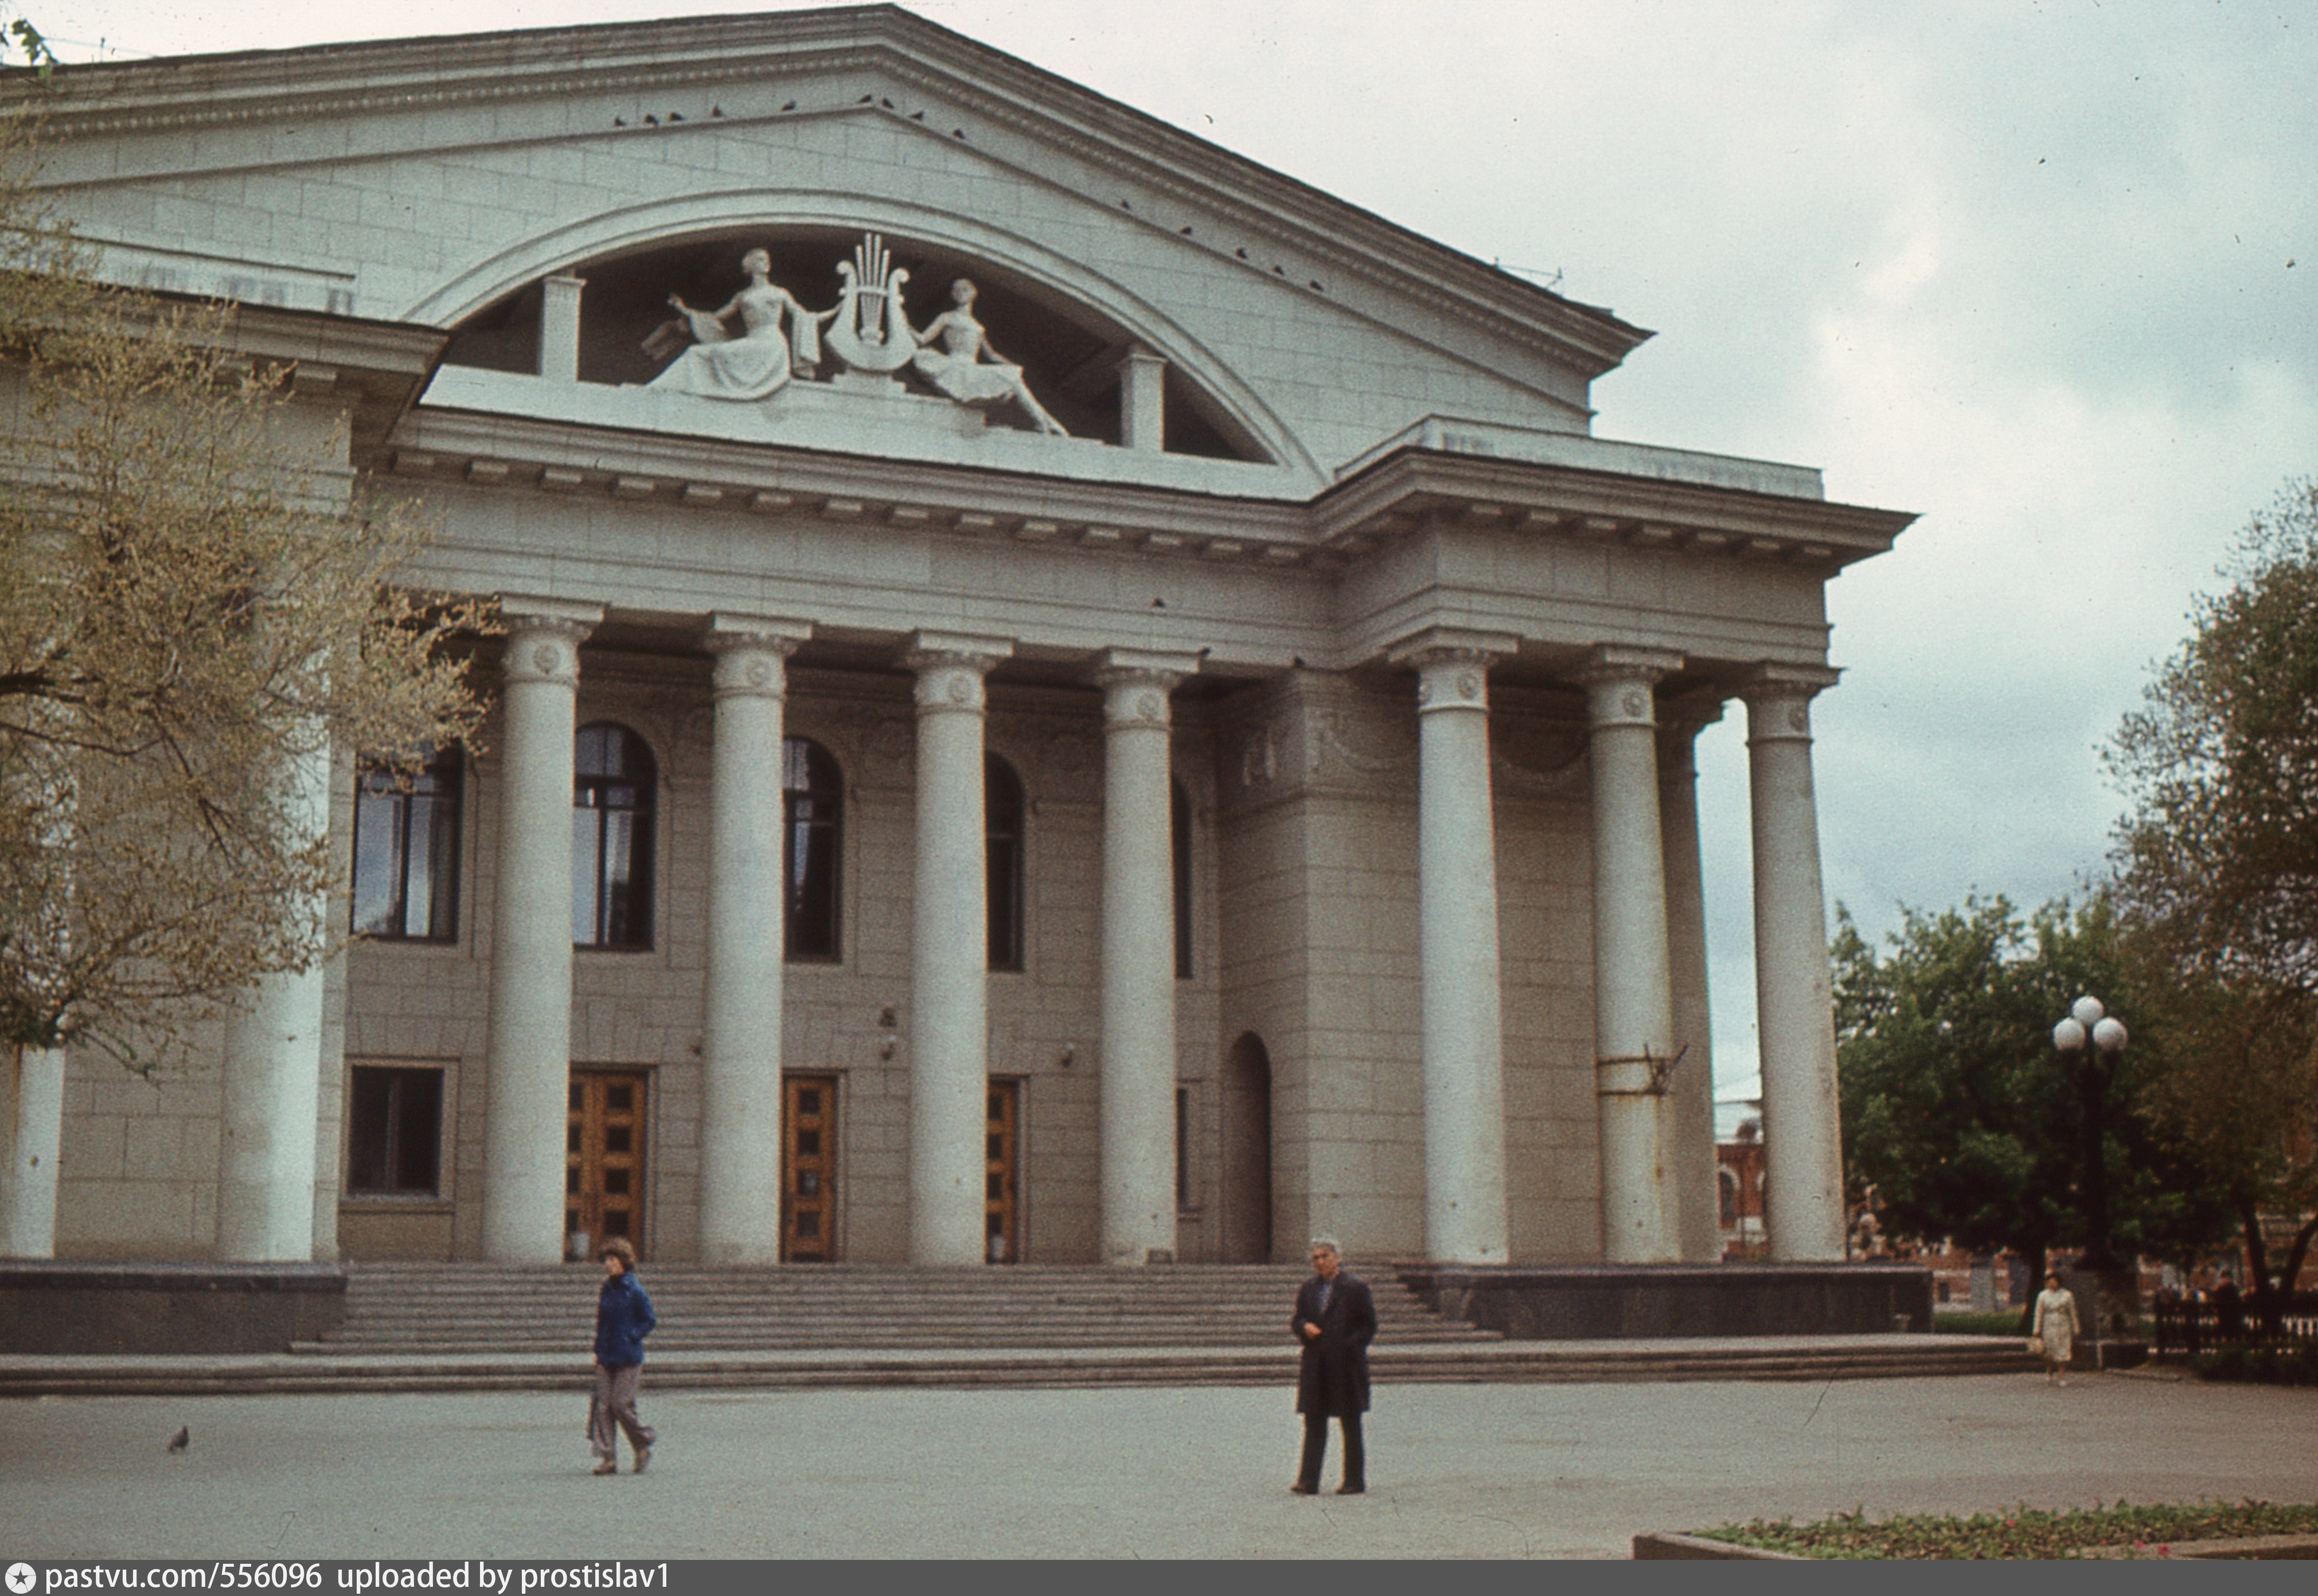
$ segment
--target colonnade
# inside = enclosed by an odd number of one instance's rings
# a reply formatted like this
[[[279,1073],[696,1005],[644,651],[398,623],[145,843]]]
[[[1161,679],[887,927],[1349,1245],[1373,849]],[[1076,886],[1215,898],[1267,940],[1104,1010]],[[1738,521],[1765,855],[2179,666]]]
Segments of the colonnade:
[[[1712,697],[1662,706],[1656,689],[1684,663],[1666,650],[1603,645],[1584,660],[1592,773],[1595,1064],[1604,1260],[1644,1264],[1712,1255],[1712,1215],[1685,1212],[1683,1192],[1712,1186],[1675,1165],[1699,1140],[1705,1029],[1703,935],[1691,740],[1721,709]],[[569,820],[580,645],[603,616],[596,605],[506,596],[502,748],[487,1041],[482,1247],[495,1260],[550,1262],[561,1256],[573,971]],[[1405,640],[1388,657],[1413,670],[1419,736],[1418,857],[1426,1253],[1442,1262],[1502,1264],[1510,1253],[1487,672],[1518,643],[1506,635],[1433,627]],[[777,1259],[784,917],[782,761],[786,659],[812,632],[802,620],[715,614],[702,637],[715,660],[699,1203],[703,1260],[736,1265]],[[1012,651],[1008,639],[926,631],[909,639],[917,726],[908,1252],[920,1265],[983,1261],[987,1007],[984,730],[988,672]],[[1172,1119],[1176,1074],[1170,809],[1170,694],[1199,663],[1191,654],[1110,649],[1088,678],[1103,692],[1105,739],[1101,920],[1101,1257],[1129,1266],[1174,1253]],[[1736,686],[1748,713],[1756,959],[1770,1238],[1783,1260],[1840,1259],[1845,1219],[1808,705],[1835,671],[1766,664]],[[229,1021],[220,1209],[220,1257],[283,1260],[311,1256],[321,974],[267,982]],[[292,775],[312,823],[327,817],[327,760]],[[18,1113],[51,1118],[39,1061],[27,1061]],[[10,1170],[13,1197],[55,1180],[49,1170]]]
[[[1658,649],[1599,646],[1577,674],[1587,693],[1592,798],[1595,1062],[1604,1260],[1636,1264],[1711,1260],[1712,1233],[1684,1208],[1677,1160],[1694,1139],[1698,1104],[1675,1093],[1688,1048],[1705,1048],[1704,948],[1690,741],[1721,706],[1686,701],[1671,728],[1660,728],[1657,685],[1682,669],[1682,656]],[[1435,628],[1403,642],[1390,657],[1415,668],[1420,739],[1419,849],[1426,1166],[1426,1254],[1436,1261],[1484,1264],[1505,1261],[1506,1206],[1486,671],[1514,640]],[[1844,1225],[1830,991],[1810,747],[1809,701],[1837,676],[1820,668],[1763,665],[1738,686],[1748,711],[1757,998],[1772,1255],[1787,1261],[1840,1260]],[[1668,731],[1681,756],[1669,781],[1661,778],[1659,744]]]

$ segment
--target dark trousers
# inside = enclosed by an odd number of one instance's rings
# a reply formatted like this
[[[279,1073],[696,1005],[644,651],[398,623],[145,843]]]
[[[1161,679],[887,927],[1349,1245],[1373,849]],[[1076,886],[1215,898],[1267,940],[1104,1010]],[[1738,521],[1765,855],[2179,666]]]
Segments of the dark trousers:
[[[1309,1413],[1304,1415],[1304,1439],[1298,1483],[1317,1489],[1326,1448],[1328,1415]],[[1341,1415],[1344,1456],[1343,1484],[1364,1489],[1365,1455],[1361,1414],[1355,1411]]]

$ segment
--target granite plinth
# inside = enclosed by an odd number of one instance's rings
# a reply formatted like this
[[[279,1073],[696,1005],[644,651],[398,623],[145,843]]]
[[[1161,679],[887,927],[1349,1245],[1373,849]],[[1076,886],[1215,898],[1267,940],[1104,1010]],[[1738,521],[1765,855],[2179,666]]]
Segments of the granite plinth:
[[[1533,1267],[1413,1266],[1400,1270],[1401,1279],[1442,1314],[1517,1340],[1567,1340],[1710,1336],[1846,1334],[1930,1331],[1933,1291],[1930,1272],[1918,1266],[1885,1263],[1750,1264],[1583,1265]]]
[[[343,1316],[346,1277],[336,1265],[301,1263],[203,1263],[173,1264],[19,1260],[0,1263],[0,1352],[38,1354],[242,1353],[286,1351],[293,1341],[320,1339],[336,1331]]]

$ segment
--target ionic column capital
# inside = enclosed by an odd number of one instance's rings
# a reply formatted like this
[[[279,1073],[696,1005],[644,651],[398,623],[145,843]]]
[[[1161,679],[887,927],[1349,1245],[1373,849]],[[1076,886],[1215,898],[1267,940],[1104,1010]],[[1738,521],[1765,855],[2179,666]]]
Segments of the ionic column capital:
[[[1725,704],[1719,690],[1711,689],[1680,695],[1658,704],[1660,781],[1695,776],[1694,740],[1707,726],[1720,722],[1724,715]]]
[[[1748,746],[1765,741],[1810,741],[1810,704],[1819,693],[1836,685],[1842,672],[1833,668],[1766,663],[1757,667],[1738,687],[1739,695],[1748,705]]]
[[[1683,668],[1683,656],[1672,650],[1604,644],[1594,649],[1577,677],[1587,689],[1591,722],[1595,730],[1619,725],[1654,727],[1657,723],[1653,688],[1657,683]]]
[[[508,631],[501,660],[502,674],[508,680],[576,686],[578,674],[577,648],[605,615],[602,605],[527,596],[500,595],[498,605],[499,617]]]
[[[1199,669],[1197,654],[1116,648],[1102,651],[1091,680],[1104,690],[1106,730],[1139,727],[1166,728],[1171,719],[1170,694],[1181,681]]]
[[[702,647],[715,657],[712,676],[714,697],[750,696],[778,699],[786,696],[786,659],[812,635],[811,623],[718,613],[712,614],[702,637]]]
[[[988,672],[1013,652],[1011,640],[984,636],[922,631],[915,633],[901,661],[917,676],[913,699],[921,714],[950,712],[981,714],[986,706],[985,678]]]
[[[1386,653],[1389,662],[1411,666],[1418,672],[1417,705],[1419,714],[1451,710],[1487,712],[1487,677],[1489,667],[1497,659],[1517,650],[1519,640],[1515,635],[1433,626],[1393,645]]]

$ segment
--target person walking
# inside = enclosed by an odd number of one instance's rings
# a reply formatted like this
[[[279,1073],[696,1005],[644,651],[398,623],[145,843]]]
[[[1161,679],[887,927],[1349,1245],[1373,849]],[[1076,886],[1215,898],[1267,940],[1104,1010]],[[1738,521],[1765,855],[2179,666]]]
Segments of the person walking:
[[[2046,1276],[2046,1287],[2036,1297],[2032,1334],[2038,1340],[2045,1361],[2048,1384],[2067,1385],[2065,1371],[2072,1357],[2073,1341],[2080,1330],[2074,1295],[2062,1288],[2061,1276],[2055,1271]]]
[[[598,1251],[606,1278],[599,1290],[595,1337],[595,1381],[589,1417],[589,1437],[597,1463],[592,1472],[600,1476],[617,1473],[615,1430],[624,1430],[633,1452],[633,1471],[641,1475],[648,1466],[657,1432],[639,1421],[635,1406],[643,1357],[643,1340],[658,1323],[650,1299],[633,1271],[637,1255],[626,1237],[609,1237]]]
[[[1367,1351],[1378,1328],[1370,1287],[1342,1269],[1341,1249],[1333,1236],[1319,1236],[1310,1243],[1315,1276],[1299,1289],[1290,1327],[1301,1347],[1298,1408],[1305,1422],[1300,1469],[1291,1490],[1298,1495],[1316,1494],[1326,1447],[1328,1419],[1337,1418],[1343,1432],[1344,1460],[1339,1494],[1356,1495],[1365,1491],[1365,1456],[1361,1416],[1370,1405]]]

